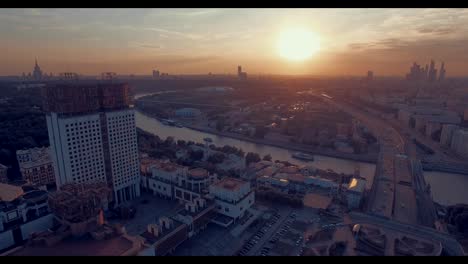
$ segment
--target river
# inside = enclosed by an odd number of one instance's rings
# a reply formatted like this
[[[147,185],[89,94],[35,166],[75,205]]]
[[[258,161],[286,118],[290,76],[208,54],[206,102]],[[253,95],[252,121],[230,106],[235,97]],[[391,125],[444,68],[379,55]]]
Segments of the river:
[[[356,167],[359,167],[361,176],[369,179],[373,178],[375,170],[375,165],[370,163],[359,162],[317,155],[314,155],[314,161],[303,161],[292,158],[291,156],[295,151],[265,145],[257,144],[236,139],[214,135],[186,128],[181,128],[165,125],[156,119],[146,115],[136,110],[136,124],[138,128],[156,135],[163,139],[169,136],[179,139],[203,143],[203,139],[208,137],[213,140],[212,144],[219,146],[229,145],[242,149],[245,153],[250,152],[258,153],[262,157],[265,155],[270,154],[274,160],[288,161],[295,164],[304,165],[308,164],[324,170],[329,169],[339,173],[345,173],[349,174],[354,173]]]
[[[354,173],[355,168],[359,167],[361,176],[368,179],[367,187],[370,188],[372,183],[375,171],[375,164],[354,161],[318,155],[314,155],[314,161],[308,162],[298,160],[291,157],[294,151],[281,148],[252,143],[236,139],[214,135],[186,128],[181,128],[163,125],[161,122],[136,110],[136,125],[141,129],[156,135],[163,139],[169,136],[179,139],[203,143],[204,138],[209,137],[213,140],[213,144],[217,146],[231,145],[241,149],[245,152],[255,152],[262,156],[270,154],[274,160],[282,160],[297,164],[304,165],[309,164],[324,170],[329,169],[339,173]],[[462,175],[442,172],[426,171],[424,174],[425,180],[431,185],[432,195],[435,202],[444,205],[452,205],[458,203],[463,203],[468,204],[468,192],[465,191],[468,186],[468,175]],[[136,99],[151,93],[139,94],[134,97]],[[170,91],[163,91],[161,93],[172,92]]]

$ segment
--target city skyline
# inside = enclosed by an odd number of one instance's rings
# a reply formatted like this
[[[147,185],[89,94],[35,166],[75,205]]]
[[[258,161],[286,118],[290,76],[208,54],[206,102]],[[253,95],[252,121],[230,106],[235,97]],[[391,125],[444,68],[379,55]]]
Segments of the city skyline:
[[[44,73],[75,72],[86,75],[96,75],[109,71],[125,74],[150,75],[154,68],[170,74],[236,74],[236,65],[244,65],[249,74],[314,75],[352,75],[361,76],[370,70],[377,76],[404,76],[412,62],[433,59],[438,67],[443,60],[448,66],[447,77],[468,76],[466,30],[462,26],[468,22],[468,10],[464,9],[234,9],[212,9],[5,9],[0,11],[0,32],[5,38],[0,47],[9,51],[5,56],[6,63],[0,67],[0,75],[19,75],[30,72],[36,57]],[[301,30],[315,34],[313,52],[300,60],[290,60],[277,50],[281,42],[281,35],[295,30]],[[289,51],[296,47],[294,42],[288,44]]]

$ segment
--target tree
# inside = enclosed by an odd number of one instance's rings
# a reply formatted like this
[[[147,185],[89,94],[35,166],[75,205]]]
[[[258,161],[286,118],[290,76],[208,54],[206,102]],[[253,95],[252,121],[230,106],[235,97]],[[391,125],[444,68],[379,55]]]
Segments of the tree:
[[[246,154],[245,160],[247,167],[250,163],[255,162],[259,162],[261,160],[259,154],[250,152]]]
[[[216,130],[221,132],[223,129],[225,125],[225,123],[224,119],[221,118],[217,120],[216,126]]]
[[[272,161],[272,156],[269,154],[268,154],[264,156],[263,159],[263,160],[268,161]]]
[[[180,147],[185,147],[187,145],[186,141],[182,140],[177,140],[177,145]]]
[[[210,155],[207,160],[207,161],[212,163],[214,164],[218,164],[223,162],[225,158],[224,154],[220,153],[215,153],[211,155]]]
[[[199,160],[203,159],[204,153],[202,150],[198,150],[194,151],[192,150],[189,155],[191,159],[195,161],[199,161]]]
[[[267,132],[267,128],[264,126],[256,126],[254,136],[256,138],[264,138],[264,136],[265,136]]]

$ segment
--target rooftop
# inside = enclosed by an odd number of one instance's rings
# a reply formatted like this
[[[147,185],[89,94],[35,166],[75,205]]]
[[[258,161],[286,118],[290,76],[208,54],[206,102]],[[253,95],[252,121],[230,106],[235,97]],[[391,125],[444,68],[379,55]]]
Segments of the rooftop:
[[[154,165],[154,167],[160,170],[168,172],[173,172],[177,170],[178,169],[184,168],[184,167],[174,163],[168,162],[155,162]]]
[[[350,184],[349,182],[348,191],[349,191],[361,193],[364,191],[366,185],[366,181],[361,179],[353,178],[352,177]]]
[[[19,197],[24,193],[22,188],[18,186],[14,186],[14,185],[0,183],[0,200],[3,201],[10,201],[14,200]]]
[[[289,174],[288,176],[288,180],[292,182],[294,182],[303,183],[305,180],[305,176],[301,174],[295,173],[297,174]]]
[[[202,168],[196,168],[188,171],[188,175],[194,178],[203,179],[208,177],[209,175],[208,171]]]
[[[238,189],[242,186],[248,183],[246,182],[238,179],[228,177],[224,178],[215,184],[215,186],[231,191],[237,190]]]
[[[171,218],[172,224],[172,226],[168,229],[167,229],[163,227],[162,230],[161,234],[156,237],[151,233],[146,230],[142,233],[140,235],[145,241],[148,244],[154,244],[159,241],[164,239],[167,235],[181,226],[185,224]]]
[[[327,196],[317,194],[313,193],[309,193],[304,196],[303,200],[304,206],[319,209],[326,209],[331,204],[332,198]]]
[[[19,162],[20,168],[30,168],[43,165],[48,163],[52,163],[52,162],[50,154],[50,148],[48,147],[43,147],[41,148],[34,148],[22,150],[18,150],[16,151],[16,155],[25,155],[29,154],[31,159],[32,160],[28,161]]]
[[[0,169],[8,169],[8,167],[0,163]]]

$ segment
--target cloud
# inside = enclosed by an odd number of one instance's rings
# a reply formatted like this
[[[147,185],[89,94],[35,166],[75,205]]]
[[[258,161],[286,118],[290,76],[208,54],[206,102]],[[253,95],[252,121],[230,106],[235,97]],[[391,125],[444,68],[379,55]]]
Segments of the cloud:
[[[139,46],[144,48],[155,49],[160,49],[163,47],[159,45],[145,44],[140,44]]]
[[[168,35],[179,36],[177,37],[187,38],[193,40],[197,40],[204,39],[205,37],[201,35],[188,33],[181,32],[173,30],[164,29],[162,28],[151,27],[149,28],[143,28],[146,30],[154,31]]]
[[[428,27],[424,27],[419,29],[418,28],[418,33],[425,34],[441,35],[445,35],[453,33],[457,31],[455,28],[438,28]]]

